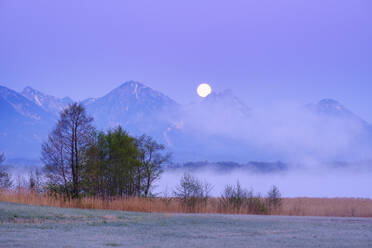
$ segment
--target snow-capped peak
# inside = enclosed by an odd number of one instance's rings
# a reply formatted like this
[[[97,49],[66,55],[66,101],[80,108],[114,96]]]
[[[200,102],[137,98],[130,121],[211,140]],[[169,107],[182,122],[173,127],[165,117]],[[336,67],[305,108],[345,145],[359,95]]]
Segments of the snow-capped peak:
[[[57,114],[62,110],[69,104],[73,102],[70,98],[66,97],[62,99],[49,95],[43,93],[37,90],[30,87],[25,87],[21,93],[22,95],[36,104],[42,108],[46,111],[55,114]]]

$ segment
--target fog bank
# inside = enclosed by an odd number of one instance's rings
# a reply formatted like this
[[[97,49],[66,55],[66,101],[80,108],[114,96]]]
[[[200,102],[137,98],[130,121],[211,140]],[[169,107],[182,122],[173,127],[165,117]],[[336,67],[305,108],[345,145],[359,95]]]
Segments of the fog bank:
[[[302,168],[285,171],[270,173],[256,173],[249,171],[240,169],[222,173],[206,169],[189,172],[200,179],[210,183],[214,186],[211,194],[214,196],[219,196],[227,184],[236,184],[237,180],[244,188],[251,189],[262,194],[266,193],[272,185],[278,186],[281,192],[283,197],[353,197],[372,198],[372,170],[365,168],[362,169],[353,167],[341,168],[323,168],[318,167],[314,168]],[[167,190],[170,194],[178,183],[185,170],[183,169],[178,169],[164,172],[154,191],[161,194]]]

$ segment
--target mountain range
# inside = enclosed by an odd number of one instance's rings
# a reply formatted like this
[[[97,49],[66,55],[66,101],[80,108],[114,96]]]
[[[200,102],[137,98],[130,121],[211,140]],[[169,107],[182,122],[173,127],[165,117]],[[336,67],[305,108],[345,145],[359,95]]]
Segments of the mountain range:
[[[372,130],[371,125],[335,100],[326,99],[291,110],[275,110],[265,113],[260,113],[249,107],[229,90],[218,93],[212,93],[200,102],[186,105],[181,105],[169,97],[139,82],[128,81],[100,98],[88,98],[81,102],[86,108],[88,113],[94,117],[96,127],[101,131],[121,125],[132,135],[148,134],[167,146],[176,161],[197,161],[201,160],[246,162],[251,160],[266,161],[310,159],[328,160],[349,159],[359,160],[368,158],[368,152],[372,146]],[[46,140],[48,132],[52,130],[61,110],[74,101],[68,97],[58,98],[27,87],[20,93],[0,85],[0,151],[4,151],[7,157],[13,159],[39,159],[41,143]]]

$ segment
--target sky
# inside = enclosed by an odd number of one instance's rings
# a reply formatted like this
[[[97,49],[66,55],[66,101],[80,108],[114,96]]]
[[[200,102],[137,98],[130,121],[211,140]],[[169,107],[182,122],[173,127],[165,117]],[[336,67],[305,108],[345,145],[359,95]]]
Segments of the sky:
[[[76,100],[101,96],[128,80],[136,80],[164,93],[181,103],[197,101],[196,88],[199,83],[209,83],[214,91],[230,89],[251,108],[267,107],[287,102],[310,103],[325,98],[334,98],[367,121],[372,122],[372,2],[368,0],[304,0],[218,1],[214,0],[198,1],[153,1],[149,0],[121,1],[66,0],[62,1],[36,0],[0,0],[0,84],[19,91],[27,85],[58,97],[69,96]]]

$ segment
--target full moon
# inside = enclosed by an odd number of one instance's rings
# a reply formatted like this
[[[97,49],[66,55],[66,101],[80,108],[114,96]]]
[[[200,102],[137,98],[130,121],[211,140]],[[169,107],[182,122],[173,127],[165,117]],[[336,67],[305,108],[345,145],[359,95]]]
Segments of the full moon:
[[[197,87],[197,93],[199,96],[204,98],[204,97],[208,96],[211,92],[212,91],[210,85],[209,85],[205,83],[201,84]]]

